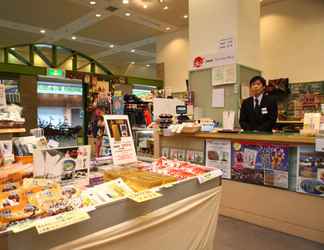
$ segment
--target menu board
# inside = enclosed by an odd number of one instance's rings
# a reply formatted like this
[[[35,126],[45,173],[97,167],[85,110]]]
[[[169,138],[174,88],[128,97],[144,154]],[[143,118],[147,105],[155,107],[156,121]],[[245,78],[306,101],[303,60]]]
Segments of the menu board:
[[[233,180],[235,180],[254,184],[272,186],[288,189],[288,147],[284,145],[252,143],[248,142],[234,142],[232,145],[232,163],[231,176]]]
[[[109,138],[112,155],[113,159],[113,163],[116,165],[120,165],[132,163],[137,161],[137,158],[135,149],[134,142],[129,121],[128,116],[124,115],[106,115],[104,117],[105,123]]]

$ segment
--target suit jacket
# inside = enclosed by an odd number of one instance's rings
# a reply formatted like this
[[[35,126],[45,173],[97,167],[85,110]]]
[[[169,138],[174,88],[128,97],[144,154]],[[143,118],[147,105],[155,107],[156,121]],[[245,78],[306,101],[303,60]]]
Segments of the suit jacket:
[[[241,106],[239,123],[243,130],[254,130],[258,131],[271,132],[276,122],[278,113],[277,108],[277,104],[274,98],[268,95],[264,94],[260,104],[260,108],[255,110],[254,105],[254,100],[252,96],[244,100]]]

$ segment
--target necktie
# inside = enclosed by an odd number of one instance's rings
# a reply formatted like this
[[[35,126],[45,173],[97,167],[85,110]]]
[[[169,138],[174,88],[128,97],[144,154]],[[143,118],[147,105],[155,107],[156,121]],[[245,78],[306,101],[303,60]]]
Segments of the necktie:
[[[255,111],[258,111],[260,107],[259,102],[259,101],[256,97],[255,100],[255,108],[254,106]]]

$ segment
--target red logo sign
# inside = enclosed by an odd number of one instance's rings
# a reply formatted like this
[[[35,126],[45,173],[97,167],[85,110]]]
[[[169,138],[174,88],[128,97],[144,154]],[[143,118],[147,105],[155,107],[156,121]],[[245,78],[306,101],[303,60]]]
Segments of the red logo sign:
[[[205,58],[203,57],[198,56],[198,58],[197,56],[194,60],[194,67],[196,68],[200,68],[204,63]]]

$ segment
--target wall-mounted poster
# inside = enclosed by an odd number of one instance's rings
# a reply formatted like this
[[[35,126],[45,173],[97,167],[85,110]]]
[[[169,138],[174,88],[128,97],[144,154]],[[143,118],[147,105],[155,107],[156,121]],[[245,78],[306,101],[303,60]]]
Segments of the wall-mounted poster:
[[[315,195],[324,196],[324,152],[315,152],[315,146],[300,146],[298,149],[298,157],[297,164],[298,168],[297,181],[297,191],[299,192],[311,194]]]
[[[266,144],[259,144],[247,142],[236,142],[232,144],[232,171],[231,175],[232,179],[249,183],[263,185],[274,186],[287,189],[288,187],[288,147],[284,145]]]
[[[108,133],[113,161],[114,165],[121,165],[136,162],[137,158],[135,149],[134,142],[129,121],[128,116],[124,115],[106,115],[104,117],[106,128]]]
[[[90,155],[91,153],[90,146],[76,146],[72,147],[49,149],[45,149],[35,150],[33,154],[34,164],[34,170],[33,168],[34,177],[39,177],[43,178],[52,179],[59,182],[70,183],[78,183],[87,185],[89,180]]]
[[[223,171],[223,178],[231,179],[231,143],[230,141],[218,140],[207,140],[206,143],[206,157],[205,155],[206,166],[211,167],[216,167]]]

